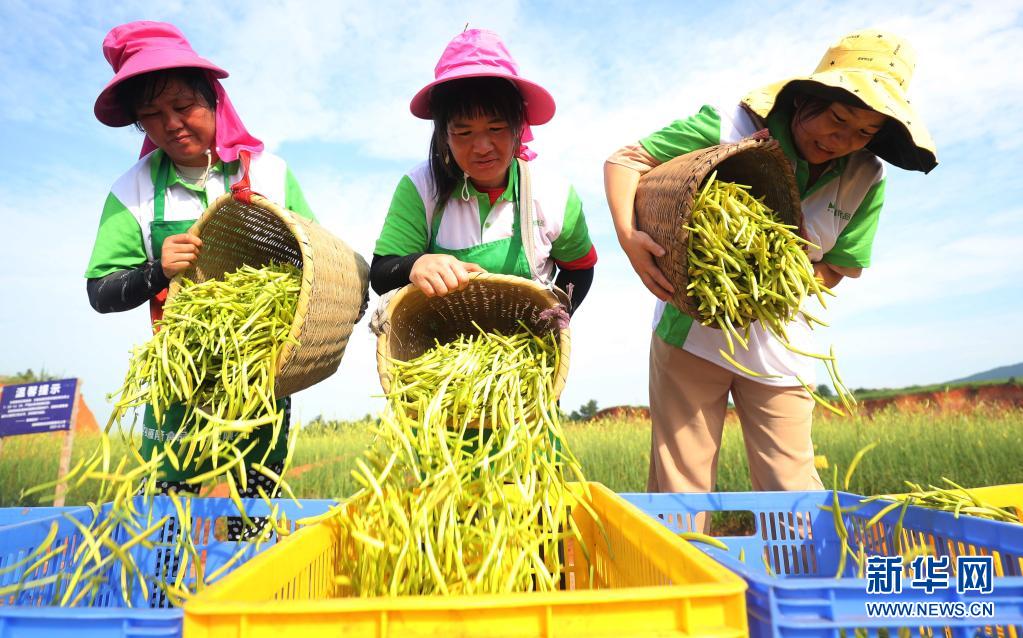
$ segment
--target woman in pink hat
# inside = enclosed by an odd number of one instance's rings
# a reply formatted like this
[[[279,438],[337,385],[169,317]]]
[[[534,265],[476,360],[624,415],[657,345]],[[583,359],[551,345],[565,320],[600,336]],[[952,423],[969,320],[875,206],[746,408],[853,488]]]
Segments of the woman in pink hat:
[[[448,44],[435,69],[435,79],[416,94],[410,105],[413,116],[434,121],[429,158],[400,179],[375,248],[369,281],[379,295],[413,282],[428,296],[441,296],[465,286],[472,272],[488,272],[521,276],[572,291],[572,305],[578,308],[592,282],[596,253],[588,233],[580,199],[572,187],[550,172],[522,143],[531,139],[529,126],[547,123],[554,115],[555,103],[548,91],[521,76],[516,64],[496,33],[472,28],[458,35]],[[532,193],[528,201],[522,198],[523,191]]]
[[[247,163],[251,189],[306,218],[315,219],[294,176],[282,159],[263,150],[263,144],[246,130],[219,81],[229,73],[196,54],[181,32],[168,23],[141,21],[118,26],[107,33],[102,49],[115,74],[96,100],[94,111],[100,122],[116,128],[134,124],[145,136],[140,159],[114,183],[105,203],[86,276],[88,296],[93,309],[102,313],[127,311],[149,301],[152,321],[159,320],[170,279],[194,263],[202,247],[199,239],[185,233],[209,205],[246,176],[243,167]],[[145,458],[161,445],[166,433],[175,432],[183,411],[172,406],[163,423],[156,423],[151,407],[145,410],[142,451]],[[262,441],[255,452],[261,455],[272,444],[267,465],[279,473],[285,458],[290,399],[284,398],[277,406],[285,412],[284,426],[277,441]],[[161,470],[160,490],[187,491],[182,481],[188,476],[167,464]],[[247,495],[256,497],[259,484],[270,492],[269,481],[253,470],[249,474]]]
[[[812,384],[817,360],[793,353],[758,323],[752,324],[748,350],[734,350],[742,370],[720,356],[726,345],[721,331],[698,323],[668,302],[674,289],[653,259],[666,251],[634,224],[634,199],[641,176],[660,164],[686,153],[746,138],[766,128],[794,167],[806,233],[814,245],[808,252],[816,276],[831,288],[846,278],[856,278],[871,264],[871,249],[885,195],[885,161],[897,167],[927,173],[937,165],[934,143],[906,94],[915,65],[914,51],[902,37],[867,29],[842,38],[828,50],[813,74],[781,81],[752,92],[737,102],[704,106],[698,113],[674,122],[613,154],[605,164],[605,190],[619,240],[643,285],[658,298],[651,341],[649,394],[653,436],[647,490],[657,492],[705,492],[713,490],[726,408],[731,396],[743,430],[752,485],[756,491],[821,489],[811,437],[813,399],[802,383]],[[784,327],[789,341],[804,351],[813,350],[809,324],[798,318]]]

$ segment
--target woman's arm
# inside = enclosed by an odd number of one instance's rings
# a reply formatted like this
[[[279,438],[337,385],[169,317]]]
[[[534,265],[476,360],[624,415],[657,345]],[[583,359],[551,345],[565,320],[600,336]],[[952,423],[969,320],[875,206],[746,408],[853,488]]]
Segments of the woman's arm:
[[[833,289],[843,279],[843,275],[834,270],[827,264],[823,262],[817,262],[813,264],[814,274],[817,280],[824,284],[827,287]]]
[[[654,260],[655,256],[663,256],[665,252],[648,234],[636,228],[634,216],[634,200],[640,177],[653,168],[675,157],[720,143],[722,117],[714,106],[704,105],[697,114],[676,121],[644,138],[638,143],[624,146],[609,157],[604,168],[606,195],[618,238],[632,266],[648,289],[661,300],[668,300],[674,289]]]
[[[462,262],[449,255],[427,253],[429,242],[425,204],[410,177],[406,175],[399,181],[374,250],[370,273],[370,284],[379,295],[412,282],[428,296],[442,296],[451,291],[463,288],[468,282],[470,273],[483,271],[478,265]]]
[[[374,254],[370,272],[370,281],[374,291],[381,295],[410,283],[414,284],[428,297],[445,295],[456,290],[461,290],[469,283],[471,273],[486,271],[475,263],[461,261],[452,256],[444,254],[413,253],[405,256]]]
[[[370,268],[370,280],[373,290],[379,295],[383,295],[390,291],[407,285],[410,281],[411,272],[415,261],[426,253],[419,252],[406,255],[382,255],[374,254]]]
[[[157,259],[150,261],[146,252],[139,222],[127,207],[112,193],[107,197],[86,275],[88,297],[91,306],[99,313],[120,312],[135,308],[149,300],[169,285],[170,279],[195,263],[202,246],[201,240],[187,233],[170,236],[164,242]]]
[[[815,276],[825,284],[829,288],[834,288],[844,277],[857,278],[862,274],[862,268],[856,267],[843,267],[821,261],[813,264]]]
[[[169,285],[169,280],[164,273],[159,259],[133,269],[117,271],[103,277],[87,279],[87,291],[90,304],[99,313],[121,312],[133,309],[148,301]]]
[[[648,234],[637,229],[635,225],[634,202],[641,174],[635,165],[627,165],[617,160],[634,155],[633,147],[625,147],[609,158],[604,167],[605,192],[619,242],[630,261],[632,266],[650,292],[660,299],[667,301],[675,290],[654,261],[654,256],[661,256],[666,252]]]
[[[572,186],[569,190],[561,225],[556,234],[552,233],[547,236],[551,238],[550,257],[558,270],[553,283],[566,294],[570,292],[570,313],[574,313],[579,307],[586,296],[592,284],[595,266],[598,260],[596,248],[590,236],[581,198]]]
[[[570,298],[571,302],[570,314],[573,314],[579,307],[587,295],[591,287],[594,275],[594,267],[584,269],[574,270],[560,269],[555,279],[555,285],[567,293],[571,288],[571,294]]]
[[[87,278],[87,291],[91,306],[100,313],[117,312],[133,309],[152,298],[169,285],[171,278],[195,264],[203,243],[198,237],[186,233],[170,236],[164,240],[160,258],[133,268],[123,269],[98,277]]]

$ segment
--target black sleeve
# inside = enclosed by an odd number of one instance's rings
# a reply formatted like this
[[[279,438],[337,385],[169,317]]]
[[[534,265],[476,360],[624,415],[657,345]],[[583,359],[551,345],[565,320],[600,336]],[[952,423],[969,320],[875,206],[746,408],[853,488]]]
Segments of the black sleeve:
[[[555,279],[555,285],[568,293],[570,284],[572,287],[571,292],[572,314],[578,309],[584,299],[587,295],[592,283],[594,275],[594,267],[580,270],[570,270],[560,269]]]
[[[101,278],[91,278],[87,280],[87,291],[90,304],[96,311],[102,313],[119,312],[133,309],[148,301],[169,285],[169,279],[164,275],[159,259],[145,264],[137,268],[115,272]]]
[[[378,295],[382,295],[390,291],[404,286],[410,283],[410,275],[414,262],[426,253],[413,253],[405,256],[386,255],[386,256],[374,254],[370,269],[370,282],[373,289]]]

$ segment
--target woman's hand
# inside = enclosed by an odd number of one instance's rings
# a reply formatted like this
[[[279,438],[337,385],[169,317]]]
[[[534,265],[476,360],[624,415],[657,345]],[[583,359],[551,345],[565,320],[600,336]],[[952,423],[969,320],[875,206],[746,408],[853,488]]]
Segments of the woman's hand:
[[[813,262],[814,275],[818,281],[830,289],[832,289],[844,278],[844,274],[836,271],[833,266],[824,262]]]
[[[675,290],[655,262],[653,258],[662,256],[667,252],[646,233],[637,229],[634,220],[634,200],[640,177],[640,173],[627,167],[606,161],[604,171],[606,196],[619,241],[633,268],[649,291],[661,300],[668,301]]]
[[[666,251],[645,232],[632,228],[623,233],[619,234],[619,241],[633,268],[649,291],[662,301],[669,301],[674,291],[674,288],[657,265],[654,258],[663,256]]]
[[[196,236],[185,233],[167,237],[163,243],[161,254],[161,267],[166,277],[170,279],[193,265],[197,259],[203,242]]]
[[[442,296],[454,291],[463,289],[468,283],[470,279],[470,273],[486,272],[483,268],[476,264],[469,262],[463,262],[450,255],[438,254],[425,254],[414,262],[410,275],[410,281],[429,297]]]

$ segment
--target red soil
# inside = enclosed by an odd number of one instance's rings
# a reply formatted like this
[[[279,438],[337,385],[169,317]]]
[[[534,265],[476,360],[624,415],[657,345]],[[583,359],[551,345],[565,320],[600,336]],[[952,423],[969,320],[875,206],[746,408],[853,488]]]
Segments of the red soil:
[[[967,410],[982,404],[986,405],[1011,408],[1023,408],[1023,385],[1006,384],[971,387],[951,388],[945,391],[923,392],[875,399],[863,400],[859,406],[869,415],[891,406],[899,412],[917,412],[929,410],[944,412],[955,412]]]
[[[868,416],[889,407],[900,412],[920,412],[924,411],[955,412],[964,411],[982,405],[1010,408],[1023,408],[1023,385],[1007,384],[953,388],[944,391],[920,392],[860,401],[859,405],[860,411]],[[592,419],[622,419],[649,420],[649,411],[647,407],[625,406],[616,406],[599,410]],[[826,416],[831,414],[825,410],[818,408],[815,414]],[[735,419],[734,410],[729,409],[727,418]]]
[[[615,406],[599,410],[590,420],[611,419],[644,420],[649,420],[649,408],[642,406]]]

